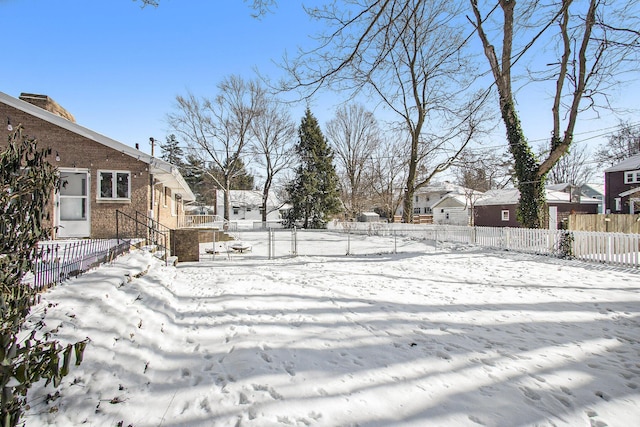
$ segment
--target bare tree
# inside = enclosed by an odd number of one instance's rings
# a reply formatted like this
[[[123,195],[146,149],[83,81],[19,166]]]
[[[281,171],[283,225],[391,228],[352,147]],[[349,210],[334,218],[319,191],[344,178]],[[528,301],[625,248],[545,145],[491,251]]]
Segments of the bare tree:
[[[371,156],[376,147],[380,146],[381,138],[381,131],[373,113],[366,110],[364,106],[357,104],[353,104],[338,108],[335,117],[328,122],[326,133],[329,142],[332,146],[337,157],[338,172],[341,178],[342,196],[343,202],[350,217],[354,217],[364,209],[369,198],[370,188],[370,183],[365,179],[367,167],[371,164]]]
[[[378,208],[385,217],[391,220],[401,205],[404,195],[403,189],[406,180],[409,145],[405,134],[394,132],[387,135],[376,148],[370,157],[370,163],[367,169],[368,176],[367,181],[371,181],[372,199],[372,204]]]
[[[490,152],[484,151],[465,150],[456,161],[454,169],[458,184],[462,186],[464,190],[465,200],[468,207],[472,214],[470,218],[470,225],[474,225],[475,219],[475,205],[485,192],[497,188],[504,188],[511,180],[511,163],[503,153],[494,151]]]
[[[260,103],[261,114],[254,119],[251,125],[251,130],[254,137],[250,146],[255,156],[255,160],[264,170],[266,175],[262,191],[262,221],[266,223],[268,212],[268,199],[276,176],[291,166],[293,159],[291,152],[296,134],[296,126],[282,104],[275,99],[264,96]]]
[[[463,95],[469,87],[468,77],[473,76],[468,57],[460,52],[465,43],[455,19],[463,12],[458,3],[445,0],[392,0],[364,2],[357,0],[345,0],[308,10],[312,17],[324,21],[328,29],[320,38],[320,47],[291,60],[286,59],[286,66],[292,77],[292,87],[307,88],[312,93],[325,83],[334,88],[350,90],[356,92],[363,90],[376,97],[394,113],[410,137],[409,144],[403,211],[404,221],[411,221],[413,213],[413,196],[416,190],[425,185],[437,174],[449,168],[455,158],[478,130],[475,120],[478,97],[468,103]]]
[[[213,168],[204,167],[203,172],[207,173],[224,193],[224,218],[228,220],[230,216],[230,194],[232,179],[244,171],[243,162],[239,161],[245,153],[251,135],[250,130],[253,120],[261,113],[259,101],[262,97],[260,86],[254,81],[247,82],[238,76],[232,75],[218,84],[219,94],[213,99],[204,98],[199,99],[190,93],[185,97],[177,96],[177,112],[168,115],[169,124],[184,137],[190,153],[205,164],[213,164]],[[221,175],[209,173],[210,169],[217,169]]]
[[[536,228],[543,226],[544,180],[551,169],[568,150],[573,140],[574,129],[579,113],[587,108],[597,106],[598,95],[604,95],[615,79],[615,75],[624,67],[632,67],[637,56],[639,31],[637,2],[629,1],[614,5],[608,0],[591,0],[584,2],[565,0],[549,2],[523,2],[519,8],[517,1],[501,0],[479,4],[478,0],[470,0],[474,18],[468,18],[474,26],[484,48],[484,53],[489,63],[499,97],[499,108],[506,127],[509,147],[514,159],[520,197],[518,216],[524,226]],[[543,72],[548,78],[544,82],[553,81],[553,100],[551,106],[552,133],[546,158],[540,161],[527,142],[516,107],[516,96],[512,88],[516,63],[544,36],[558,42],[547,44],[555,49],[546,49],[539,43],[540,55],[550,71]],[[514,52],[515,34],[531,35],[528,39],[518,39],[520,48]],[[492,39],[502,37],[501,55],[497,54]],[[497,9],[503,11],[500,18],[495,17]],[[495,27],[497,34],[490,33]],[[551,35],[553,27],[557,32]]]
[[[568,152],[561,158],[558,161],[551,170],[548,175],[547,181],[551,184],[559,184],[568,183],[573,185],[580,186],[589,182],[595,171],[595,165],[592,161],[587,150],[587,146],[574,142]]]
[[[612,166],[627,158],[640,153],[640,123],[630,123],[621,121],[619,125],[619,130],[608,137],[607,143],[599,146],[594,156],[600,166]]]
[[[250,8],[254,10],[253,16],[257,18],[262,16],[272,11],[272,10],[277,4],[277,0],[251,0]],[[133,0],[140,2],[143,8],[147,6],[151,6],[156,7],[160,5],[160,0]],[[243,1],[247,2],[250,0],[245,0]]]

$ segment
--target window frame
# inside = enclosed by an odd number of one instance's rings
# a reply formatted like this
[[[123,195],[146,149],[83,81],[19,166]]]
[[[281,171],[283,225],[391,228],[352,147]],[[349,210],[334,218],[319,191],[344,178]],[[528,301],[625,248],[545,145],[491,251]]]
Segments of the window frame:
[[[624,174],[624,183],[627,184],[633,184],[640,183],[640,170],[634,170],[630,171],[625,171]]]
[[[96,196],[97,201],[118,202],[131,202],[131,178],[132,176],[131,171],[123,170],[119,170],[99,169],[97,172],[97,183],[96,187],[97,191]],[[126,197],[118,197],[118,191],[117,180],[119,174],[127,174],[127,192]],[[106,197],[102,195],[102,180],[103,174],[111,174],[111,197]]]
[[[504,210],[501,210],[501,220],[505,222],[508,222],[510,217],[510,212],[507,208],[507,210],[502,209]]]

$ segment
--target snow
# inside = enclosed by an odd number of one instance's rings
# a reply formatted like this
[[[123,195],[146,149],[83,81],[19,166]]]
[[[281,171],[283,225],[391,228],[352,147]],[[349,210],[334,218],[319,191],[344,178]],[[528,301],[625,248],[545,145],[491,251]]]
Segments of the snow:
[[[344,242],[333,233],[313,233],[314,245],[329,255],[267,258],[267,233],[242,233],[242,241],[252,245],[252,252],[226,254],[224,244],[219,244],[220,254],[205,261],[167,266],[146,251],[136,251],[48,291],[33,311],[32,323],[44,317],[47,330],[63,343],[90,338],[81,366],[73,367],[58,391],[39,383],[30,392],[26,425],[157,426],[263,426],[286,425],[341,426],[629,426],[640,420],[640,285],[638,272],[508,252],[490,251],[468,246],[431,246],[416,240],[401,241],[402,253],[379,251],[381,237],[362,238],[353,246],[355,255],[344,256]],[[305,248],[304,233],[299,233],[301,254]]]

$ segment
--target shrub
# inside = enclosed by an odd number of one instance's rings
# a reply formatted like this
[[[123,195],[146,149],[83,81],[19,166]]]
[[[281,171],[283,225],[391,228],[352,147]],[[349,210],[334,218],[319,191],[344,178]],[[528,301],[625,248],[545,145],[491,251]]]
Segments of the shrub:
[[[8,145],[0,154],[0,174],[2,178],[2,189],[0,193],[0,206],[2,210],[0,225],[0,277],[1,281],[0,304],[1,323],[0,328],[0,388],[0,422],[3,427],[17,426],[26,406],[27,392],[31,385],[43,378],[57,387],[61,378],[68,374],[71,358],[75,355],[76,365],[81,362],[86,341],[62,346],[46,334],[44,338],[38,338],[36,329],[30,332],[23,330],[25,321],[38,297],[34,288],[22,281],[23,277],[31,268],[36,258],[38,241],[48,237],[51,230],[43,225],[47,217],[47,204],[58,183],[57,170],[45,160],[50,151],[39,149],[36,140],[22,136],[22,129],[19,125],[8,137]],[[40,323],[37,327],[41,328],[45,325]]]

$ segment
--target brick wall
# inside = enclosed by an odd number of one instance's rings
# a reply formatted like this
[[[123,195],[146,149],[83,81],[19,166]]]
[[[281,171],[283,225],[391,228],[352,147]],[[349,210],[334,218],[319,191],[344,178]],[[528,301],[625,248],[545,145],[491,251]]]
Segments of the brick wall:
[[[184,262],[195,262],[199,261],[199,229],[179,229],[171,231],[171,238],[174,242],[172,246],[173,250],[172,255],[177,256],[178,260]]]
[[[90,174],[89,196],[90,204],[91,238],[109,238],[115,236],[115,210],[118,209],[131,214],[136,211],[148,215],[151,204],[150,197],[148,164],[94,141],[4,104],[0,102],[0,117],[8,117],[15,129],[19,123],[23,125],[23,134],[37,138],[39,147],[52,149],[52,153],[47,160],[59,168],[69,168],[88,169]],[[102,202],[97,200],[98,170],[114,170],[131,171],[131,197],[129,202]],[[5,125],[0,130],[0,146],[5,147],[10,133]],[[160,206],[161,217],[167,218],[164,206]],[[52,202],[50,209],[52,219],[54,218]],[[56,162],[56,154],[61,159]]]

